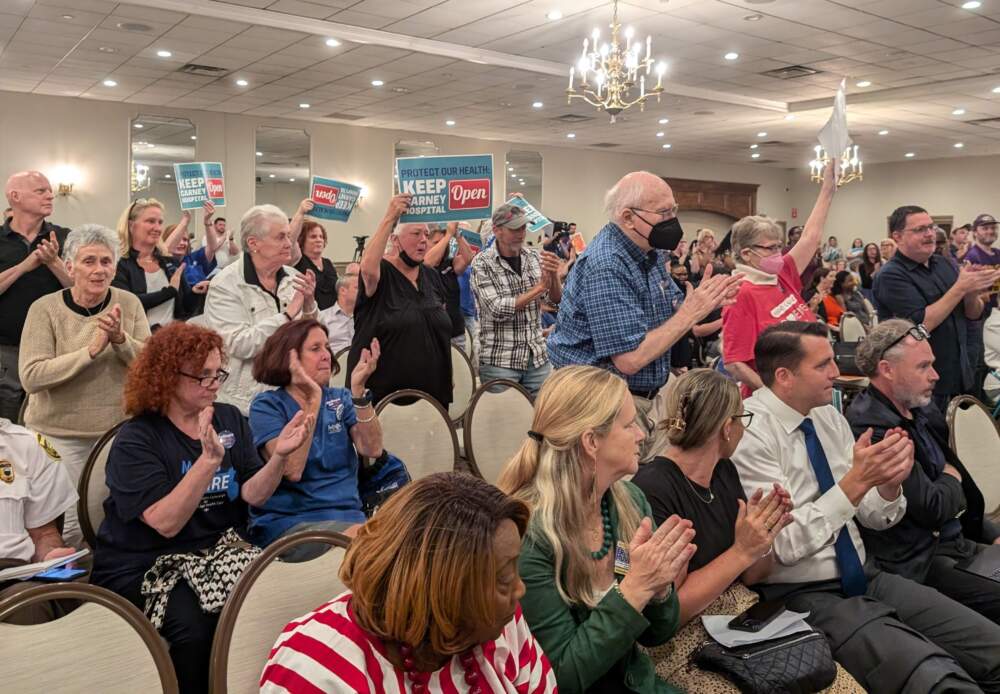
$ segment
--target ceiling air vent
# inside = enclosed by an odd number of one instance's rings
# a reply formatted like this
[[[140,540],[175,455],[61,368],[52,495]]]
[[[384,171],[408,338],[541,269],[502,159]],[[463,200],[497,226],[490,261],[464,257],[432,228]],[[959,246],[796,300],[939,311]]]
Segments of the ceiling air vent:
[[[613,148],[618,147],[621,145],[618,143],[600,142],[602,143],[597,143],[590,145],[591,147],[602,148]]]
[[[593,120],[593,116],[588,116],[576,114],[566,114],[553,118],[552,120],[564,123],[578,123]]]
[[[783,141],[773,140],[768,141],[763,141],[758,143],[759,145],[764,146],[769,146],[784,145]]]
[[[759,74],[780,79],[794,79],[819,74],[819,70],[800,65],[793,65],[766,71]]]
[[[182,73],[201,76],[214,77],[219,77],[230,72],[225,68],[188,63],[181,67],[177,71]]]
[[[350,121],[357,121],[366,117],[363,115],[344,113],[338,113],[334,112],[336,113],[327,114],[324,118],[339,120]]]
[[[764,164],[779,163],[778,160],[756,159],[758,160],[752,160],[751,164],[752,163],[760,164]]]
[[[964,121],[965,123],[983,126],[993,128],[1000,128],[1000,117],[991,117],[985,118]]]

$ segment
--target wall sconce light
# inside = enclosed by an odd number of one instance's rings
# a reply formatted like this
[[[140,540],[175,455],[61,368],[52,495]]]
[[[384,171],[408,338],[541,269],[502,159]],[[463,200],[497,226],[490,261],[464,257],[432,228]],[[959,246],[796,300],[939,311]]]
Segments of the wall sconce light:
[[[56,191],[58,195],[63,197],[71,195],[74,190],[74,186],[80,181],[80,174],[77,168],[70,165],[63,165],[56,168],[53,173],[53,177],[56,183]]]

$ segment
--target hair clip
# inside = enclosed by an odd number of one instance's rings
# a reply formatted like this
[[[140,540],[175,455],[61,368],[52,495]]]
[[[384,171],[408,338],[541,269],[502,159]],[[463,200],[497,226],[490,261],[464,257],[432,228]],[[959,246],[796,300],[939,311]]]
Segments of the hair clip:
[[[528,430],[527,435],[534,440],[540,444],[543,443],[544,439],[543,435],[537,432],[532,430]]]
[[[686,428],[686,423],[683,419],[676,417],[672,418],[665,419],[666,428],[673,430],[684,431]]]

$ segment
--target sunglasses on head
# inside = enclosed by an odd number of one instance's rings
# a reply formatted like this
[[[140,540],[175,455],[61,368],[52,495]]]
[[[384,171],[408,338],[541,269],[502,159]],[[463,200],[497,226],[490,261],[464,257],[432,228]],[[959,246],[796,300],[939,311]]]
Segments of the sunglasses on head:
[[[908,336],[918,341],[929,339],[930,335],[923,324],[918,324],[904,332],[885,348],[881,352],[879,356],[879,362],[887,352],[900,343]]]

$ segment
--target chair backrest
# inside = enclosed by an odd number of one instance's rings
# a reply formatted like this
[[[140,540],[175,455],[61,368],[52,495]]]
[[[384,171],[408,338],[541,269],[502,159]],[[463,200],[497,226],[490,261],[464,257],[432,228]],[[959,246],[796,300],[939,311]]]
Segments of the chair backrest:
[[[0,642],[7,644],[9,653],[0,688],[6,694],[77,694],[81,692],[99,692],[103,694],[132,694],[139,692],[178,694],[178,684],[166,644],[143,614],[124,598],[106,589],[87,584],[60,583],[30,587],[0,601],[0,622],[25,607],[52,600],[80,600],[83,604],[67,615],[47,623],[29,626],[0,623]]]
[[[401,390],[390,394],[381,400],[376,408],[382,429],[384,448],[401,459],[406,466],[413,480],[437,472],[453,472],[458,461],[458,442],[448,414],[443,406],[426,393],[416,390]],[[411,403],[403,405],[399,401]]]
[[[530,394],[518,384],[508,380],[494,380],[482,385],[473,396],[465,420],[463,435],[466,455],[473,470],[486,481],[495,484],[503,468],[521,446],[533,421],[533,404]]]
[[[78,517],[83,537],[91,547],[95,546],[97,532],[104,517],[104,502],[110,494],[107,487],[105,470],[110,450],[117,432],[125,422],[121,422],[101,436],[91,451],[84,466],[78,485]]]
[[[984,496],[986,513],[990,514],[1000,507],[1000,471],[997,464],[997,452],[1000,448],[1000,433],[988,409],[977,399],[971,396],[964,395],[953,398],[947,407],[947,418],[949,429],[949,444],[973,478]]]
[[[24,426],[26,410],[27,410],[29,398],[30,396],[26,394],[21,404],[17,415],[17,419],[15,423],[19,425]]]
[[[337,352],[334,356],[334,360],[338,365],[339,367],[336,376],[332,377],[338,379],[341,383],[345,382],[348,357],[350,351],[350,347],[345,347]]]
[[[339,569],[350,541],[347,537],[334,532],[305,530],[282,538],[272,544],[249,565],[234,587],[222,610],[213,640],[210,677],[212,694],[256,694],[259,690],[259,679],[270,652],[282,630],[291,621],[309,613],[344,592],[345,588],[339,578]],[[312,543],[321,543],[331,546],[329,550],[311,560],[302,562],[282,562],[278,557],[293,548]]]
[[[466,343],[467,348],[466,352],[473,367],[474,373],[478,374],[478,365],[476,337],[469,327],[467,323],[465,327]]]
[[[841,341],[846,342],[858,342],[865,338],[867,333],[863,324],[856,314],[852,312],[845,312],[841,318],[840,327],[840,333]]]
[[[448,412],[452,422],[459,423],[464,416],[475,389],[475,377],[470,359],[463,350],[454,344],[451,344],[451,353],[453,380],[453,400],[449,407]]]

